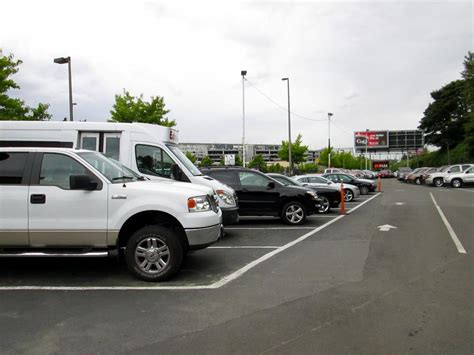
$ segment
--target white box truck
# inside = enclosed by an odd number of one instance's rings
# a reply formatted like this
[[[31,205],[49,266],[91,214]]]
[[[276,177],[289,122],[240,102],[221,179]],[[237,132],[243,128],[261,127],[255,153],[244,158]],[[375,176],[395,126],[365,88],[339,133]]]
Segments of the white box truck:
[[[234,189],[210,177],[203,175],[178,147],[178,131],[172,128],[152,124],[134,123],[91,122],[27,121],[0,121],[0,147],[50,147],[83,149],[101,152],[108,157],[119,161],[136,172],[144,175],[151,179],[173,179],[179,181],[202,185],[212,188],[218,197],[219,206],[223,214],[223,224],[230,224],[235,223],[239,220],[237,199]]]

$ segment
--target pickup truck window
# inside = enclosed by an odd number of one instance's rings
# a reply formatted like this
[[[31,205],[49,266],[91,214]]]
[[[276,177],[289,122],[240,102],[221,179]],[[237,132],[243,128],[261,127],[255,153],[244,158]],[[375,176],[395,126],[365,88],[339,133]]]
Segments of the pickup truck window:
[[[128,168],[124,167],[121,163],[114,161],[97,152],[81,152],[77,154],[90,164],[110,181],[113,183],[117,183],[135,181],[140,179],[139,175],[132,172]]]
[[[167,178],[171,178],[171,166],[175,163],[166,152],[162,149],[158,147],[145,145],[136,145],[136,161],[138,170],[142,173],[145,174],[163,177]]]
[[[72,158],[66,155],[54,153],[44,153],[40,173],[39,185],[56,186],[63,189],[70,189],[70,175],[87,175],[88,173],[85,167]]]
[[[28,153],[19,152],[15,153],[10,153],[2,152],[0,155],[0,184],[3,185],[17,184],[18,185],[22,183],[23,174],[27,159]]]

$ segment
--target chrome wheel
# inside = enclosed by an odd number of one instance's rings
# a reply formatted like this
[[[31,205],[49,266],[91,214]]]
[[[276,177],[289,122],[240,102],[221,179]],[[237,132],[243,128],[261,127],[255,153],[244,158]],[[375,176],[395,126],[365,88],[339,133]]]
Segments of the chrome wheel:
[[[459,179],[454,179],[451,184],[453,184],[451,185],[455,188],[460,188],[462,185],[462,181]]]
[[[158,237],[154,236],[143,239],[136,247],[135,250],[135,258],[136,264],[139,269],[147,273],[154,274],[159,273],[165,269],[168,265],[170,261],[170,252],[168,247],[165,242]]]
[[[415,180],[415,184],[417,185],[421,185],[421,179],[420,178],[416,178]]]
[[[434,181],[434,185],[437,187],[442,187],[443,185],[443,179],[441,178],[436,178]]]
[[[289,206],[288,206],[285,212],[286,219],[291,223],[293,224],[297,224],[301,222],[304,218],[304,212],[302,208],[300,206],[296,205],[291,205]]]
[[[349,202],[353,200],[354,196],[352,191],[347,189],[345,189],[344,192],[344,200],[345,202]]]
[[[320,213],[325,213],[329,211],[330,207],[330,203],[327,197],[323,196],[320,197],[321,201],[321,205],[318,211]]]

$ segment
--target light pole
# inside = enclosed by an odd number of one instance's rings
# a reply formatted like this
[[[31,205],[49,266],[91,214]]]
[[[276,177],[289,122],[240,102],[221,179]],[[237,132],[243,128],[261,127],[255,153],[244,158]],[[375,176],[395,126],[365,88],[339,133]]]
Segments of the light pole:
[[[246,155],[245,152],[245,92],[244,90],[245,86],[244,84],[245,80],[245,76],[247,73],[246,69],[241,71],[242,79],[242,106],[243,124],[242,143],[242,163],[244,168],[245,166]]]
[[[71,57],[60,57],[54,59],[54,63],[59,64],[68,64],[68,68],[69,88],[69,103],[70,121],[73,121],[73,112],[72,91],[72,84],[71,63]]]
[[[333,113],[328,113],[328,168],[332,167],[331,166],[331,152],[330,135],[330,120],[333,115]]]
[[[290,110],[290,93],[289,78],[283,78],[280,80],[285,81],[287,81],[287,85],[288,105],[288,131],[289,137],[288,144],[289,164],[289,174],[291,177],[293,171],[292,166],[292,160],[291,141],[291,129]]]
[[[369,136],[368,131],[370,130],[366,129],[366,143],[365,160],[365,170],[369,170],[367,169],[368,161],[367,159],[368,151]]]

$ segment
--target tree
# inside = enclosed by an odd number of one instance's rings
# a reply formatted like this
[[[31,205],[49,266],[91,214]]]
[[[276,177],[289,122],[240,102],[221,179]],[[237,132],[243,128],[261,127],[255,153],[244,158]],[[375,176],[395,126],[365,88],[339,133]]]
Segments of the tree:
[[[464,67],[464,71],[461,73],[466,83],[465,88],[465,92],[467,104],[468,115],[468,119],[464,126],[465,130],[465,142],[467,146],[468,155],[472,157],[474,156],[474,52],[468,52],[468,55],[465,56]]]
[[[212,161],[209,156],[205,156],[202,160],[199,165],[201,167],[205,167],[210,166],[212,165]]]
[[[235,166],[243,166],[242,160],[240,156],[241,155],[236,155],[235,158]]]
[[[453,147],[463,141],[465,134],[464,126],[468,121],[468,115],[466,97],[466,82],[463,80],[456,80],[431,93],[431,96],[434,101],[428,105],[420,122],[419,128],[425,131],[425,142],[440,147]]]
[[[0,120],[48,120],[52,117],[47,111],[50,105],[48,104],[39,103],[36,108],[31,108],[25,105],[24,101],[18,98],[13,98],[8,96],[7,92],[11,90],[19,90],[20,86],[10,77],[19,71],[19,67],[22,63],[20,59],[14,60],[14,54],[4,55],[0,48]]]
[[[263,156],[259,154],[257,154],[249,163],[247,168],[256,169],[262,172],[267,172],[267,165],[263,158]]]
[[[188,152],[185,153],[186,156],[194,165],[196,161],[196,156],[192,153],[188,151]]]
[[[127,91],[125,89],[122,95],[115,95],[115,103],[111,111],[112,120],[118,122],[137,122],[154,124],[171,127],[175,126],[176,122],[165,117],[164,116],[170,112],[165,107],[164,98],[159,96],[151,96],[150,102],[145,101],[142,94],[138,97],[133,96]]]
[[[293,164],[298,164],[305,161],[305,155],[309,148],[310,147],[302,145],[302,135],[299,133],[296,139],[291,145],[291,155]],[[279,151],[278,150],[278,155],[281,160],[289,161],[288,145],[288,141],[282,141],[282,145]]]

